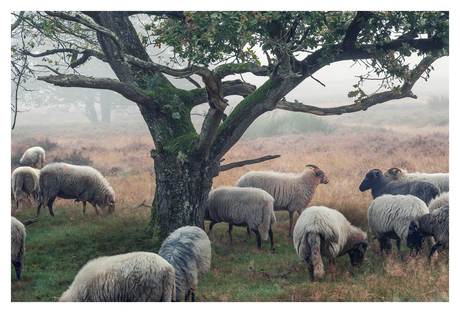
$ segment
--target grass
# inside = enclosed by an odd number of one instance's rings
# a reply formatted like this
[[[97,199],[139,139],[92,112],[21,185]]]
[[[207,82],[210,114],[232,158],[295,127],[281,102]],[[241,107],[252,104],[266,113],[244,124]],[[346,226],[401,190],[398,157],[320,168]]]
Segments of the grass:
[[[98,217],[89,204],[85,216],[81,211],[81,203],[60,199],[55,202],[55,218],[50,217],[48,210],[42,210],[39,222],[27,226],[26,253],[26,264],[21,282],[14,282],[14,269],[11,264],[11,302],[55,302],[69,286],[78,271],[86,262],[98,256],[119,254],[134,251],[158,252],[159,244],[146,233],[145,226],[148,221],[155,188],[153,164],[150,154],[153,144],[146,128],[133,123],[131,127],[110,125],[80,127],[77,132],[67,132],[68,126],[40,128],[19,128],[12,132],[12,158],[32,142],[46,142],[53,147],[47,154],[47,163],[57,157],[76,155],[87,160],[105,176],[116,192],[116,211],[112,216],[103,211]],[[443,250],[430,266],[426,262],[427,250],[416,258],[408,258],[408,250],[403,242],[401,256],[394,250],[391,255],[381,255],[377,242],[371,240],[362,268],[352,268],[348,256],[337,258],[335,281],[331,276],[325,259],[326,276],[314,282],[310,281],[306,264],[296,254],[291,238],[287,236],[289,221],[287,212],[276,212],[277,222],[274,228],[276,254],[271,254],[269,241],[262,241],[262,251],[258,251],[255,239],[247,237],[245,228],[234,227],[234,246],[230,245],[226,224],[216,224],[210,236],[213,251],[211,269],[199,279],[196,301],[209,302],[289,302],[293,301],[312,302],[426,302],[449,301],[449,249]],[[323,205],[339,210],[355,225],[367,230],[367,210],[372,199],[369,192],[359,193],[358,186],[369,169],[399,166],[410,171],[449,172],[449,134],[436,128],[431,132],[409,133],[391,130],[391,122],[373,127],[360,124],[347,125],[336,122],[333,133],[312,133],[240,140],[225,156],[225,163],[260,157],[269,154],[282,154],[278,159],[220,173],[214,180],[214,188],[225,185],[233,185],[246,171],[269,169],[282,172],[301,172],[306,164],[315,164],[324,170],[331,182],[318,187],[311,205]],[[22,221],[35,217],[36,205],[23,202],[18,210],[11,209],[11,214]]]

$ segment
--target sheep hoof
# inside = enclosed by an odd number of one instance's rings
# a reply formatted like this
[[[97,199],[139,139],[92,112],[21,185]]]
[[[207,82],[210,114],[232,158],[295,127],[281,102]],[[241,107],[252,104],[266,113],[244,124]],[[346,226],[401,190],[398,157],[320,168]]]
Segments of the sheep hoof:
[[[275,254],[276,251],[275,248],[272,248],[272,254]]]

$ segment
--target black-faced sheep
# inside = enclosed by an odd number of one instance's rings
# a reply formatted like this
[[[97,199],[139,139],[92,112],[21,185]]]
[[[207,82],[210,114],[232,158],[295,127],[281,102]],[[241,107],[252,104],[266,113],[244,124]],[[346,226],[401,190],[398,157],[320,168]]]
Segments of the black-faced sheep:
[[[391,239],[395,239],[398,250],[400,252],[400,243],[402,239],[407,240],[410,221],[428,213],[428,209],[425,203],[420,199],[411,195],[383,195],[373,200],[368,210],[368,222],[370,232],[378,239],[380,246],[380,251],[390,253],[391,249]],[[433,244],[433,237],[427,240]]]
[[[33,147],[26,150],[19,162],[21,166],[29,166],[37,168],[43,168],[43,166],[45,159],[45,153],[44,149],[38,146],[34,147]]]
[[[420,247],[422,243],[422,239],[427,237],[434,236],[437,244],[432,244],[428,260],[430,260],[432,256],[436,251],[437,247],[448,244],[449,242],[449,206],[446,206],[429,214],[426,214],[410,221],[407,240],[407,246],[412,249],[414,247]]]
[[[433,199],[440,194],[439,189],[431,183],[423,182],[402,182],[390,181],[389,178],[382,174],[381,170],[375,169],[369,171],[359,187],[361,193],[371,188],[371,192],[374,199],[384,194],[399,195],[413,195],[424,201],[426,205]]]
[[[294,228],[293,240],[294,246],[298,255],[307,262],[309,272],[312,282],[316,276],[321,278],[324,274],[324,266],[322,261],[322,257],[326,257],[330,260],[332,276],[334,277],[334,259],[347,253],[349,254],[352,266],[361,266],[368,244],[366,233],[357,227],[351,225],[345,217],[338,211],[322,206],[313,206],[303,212],[300,216]]]
[[[448,205],[449,205],[449,192],[444,192],[446,193],[441,193],[439,196],[429,202],[428,209],[430,213],[432,213],[436,210]]]
[[[294,212],[301,214],[303,209],[309,205],[312,199],[318,185],[322,183],[327,184],[329,180],[325,172],[314,165],[307,165],[305,170],[301,174],[287,173],[279,173],[271,171],[253,171],[249,172],[240,178],[236,185],[239,187],[253,187],[262,189],[268,192],[274,199],[274,210],[279,211],[283,210],[289,212],[289,219],[290,223],[288,236],[292,236],[293,226],[293,220]]]
[[[92,205],[96,213],[99,214],[96,206],[100,206],[103,210],[107,205],[111,214],[115,209],[115,194],[112,188],[104,177],[94,168],[87,166],[80,166],[63,163],[52,163],[45,166],[41,171],[39,182],[39,203],[37,211],[37,215],[39,215],[41,206],[45,207],[48,206],[51,215],[54,216],[52,205],[56,198],[73,199],[83,202],[83,213],[85,213],[87,200]]]
[[[59,300],[61,302],[172,302],[175,298],[175,274],[174,269],[171,264],[155,253],[143,252],[133,252],[119,255],[100,257],[90,261],[79,271],[69,289],[63,293]]]
[[[384,175],[388,177],[392,181],[408,182],[411,181],[422,181],[430,183],[438,187],[441,193],[449,191],[449,173],[434,173],[432,174],[415,172],[417,173],[409,173],[405,170],[398,168],[394,167],[387,170]]]
[[[243,227],[249,227],[256,234],[258,250],[261,250],[261,239],[265,240],[270,236],[272,252],[275,252],[272,227],[276,222],[276,218],[273,209],[273,197],[263,190],[255,188],[225,187],[221,187],[213,190],[209,193],[203,219],[211,221],[209,228],[209,234],[214,224],[222,222],[229,223],[229,235],[233,246],[233,238],[232,233],[233,225]]]
[[[175,269],[176,301],[178,302],[184,300],[189,302],[190,296],[193,303],[195,300],[195,291],[197,287],[199,277],[210,269],[211,261],[211,244],[207,235],[201,228],[194,226],[186,226],[178,229],[169,235],[163,243],[158,253],[162,257],[172,265]]]
[[[25,243],[26,233],[24,225],[14,217],[11,217],[11,260],[13,265],[15,269],[15,281],[19,280],[24,267],[25,247]]]
[[[14,199],[16,202],[16,209],[19,205],[19,198],[21,198],[23,194],[27,196],[31,196],[35,199],[37,199],[38,189],[39,191],[39,181],[40,171],[41,170],[26,166],[24,167],[19,167],[14,170],[12,174],[12,190]]]

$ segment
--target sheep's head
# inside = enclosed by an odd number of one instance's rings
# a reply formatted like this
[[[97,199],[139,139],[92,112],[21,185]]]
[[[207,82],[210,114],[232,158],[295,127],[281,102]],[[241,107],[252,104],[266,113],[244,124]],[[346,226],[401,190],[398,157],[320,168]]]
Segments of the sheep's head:
[[[394,167],[387,170],[384,175],[390,179],[392,181],[398,180],[401,176],[402,174],[402,170],[398,168]]]
[[[315,176],[319,178],[319,183],[328,184],[329,182],[329,180],[327,176],[324,171],[318,168],[317,166],[313,165],[308,165],[305,167],[309,167],[312,168],[315,173]]]
[[[420,228],[419,222],[416,220],[411,220],[409,227],[407,239],[407,246],[408,248],[412,248],[416,247],[417,251],[421,248],[422,244],[422,240],[424,236],[424,235]]]
[[[366,240],[361,240],[356,243],[353,248],[346,252],[349,254],[350,258],[351,264],[353,267],[357,267],[361,266],[362,263],[364,258],[364,255],[367,249],[368,245],[368,241]]]
[[[359,188],[360,191],[363,192],[367,190],[372,188],[374,182],[382,173],[380,170],[376,169],[372,170],[370,170],[366,175],[366,176],[360,185]]]
[[[111,215],[115,210],[115,198],[114,194],[110,193],[104,197],[103,206],[108,206],[108,211]]]

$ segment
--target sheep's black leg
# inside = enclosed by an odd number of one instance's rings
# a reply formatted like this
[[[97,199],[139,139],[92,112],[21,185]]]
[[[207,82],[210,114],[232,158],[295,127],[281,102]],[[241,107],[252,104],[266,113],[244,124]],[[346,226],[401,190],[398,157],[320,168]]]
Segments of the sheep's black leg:
[[[293,221],[294,211],[289,211],[289,221],[290,223],[289,228],[289,232],[288,236],[291,237],[293,236]]]
[[[275,253],[274,243],[273,236],[273,232],[271,228],[270,228],[268,232],[270,238],[272,253]]]
[[[191,292],[192,302],[195,302],[195,292],[193,291]]]
[[[209,226],[208,236],[211,232],[212,230],[212,228],[216,223],[213,221],[212,220]]]
[[[12,263],[13,263],[15,270],[15,281],[21,280],[20,279],[20,274],[21,264],[22,263],[18,262],[13,261]]]
[[[258,250],[261,250],[261,236],[258,230],[257,228],[257,230],[253,230],[256,236],[257,242]]]
[[[387,238],[381,238],[379,239],[378,239],[380,246],[380,252],[383,254],[384,249],[385,251],[388,255],[391,251],[391,240]]]
[[[233,236],[232,237],[233,224],[230,224],[229,222],[229,228],[228,232],[230,237],[231,245],[234,245]]]
[[[248,226],[247,229],[247,235],[250,237],[252,237],[252,232],[250,228]]]
[[[52,197],[48,202],[48,206],[50,214],[50,215],[54,217],[54,213],[52,207],[52,206],[54,202],[56,197]]]
[[[434,253],[435,251],[436,253],[437,247],[444,245],[443,244],[441,241],[438,241],[431,249],[431,251],[428,257],[428,261],[431,261],[431,258]]]

